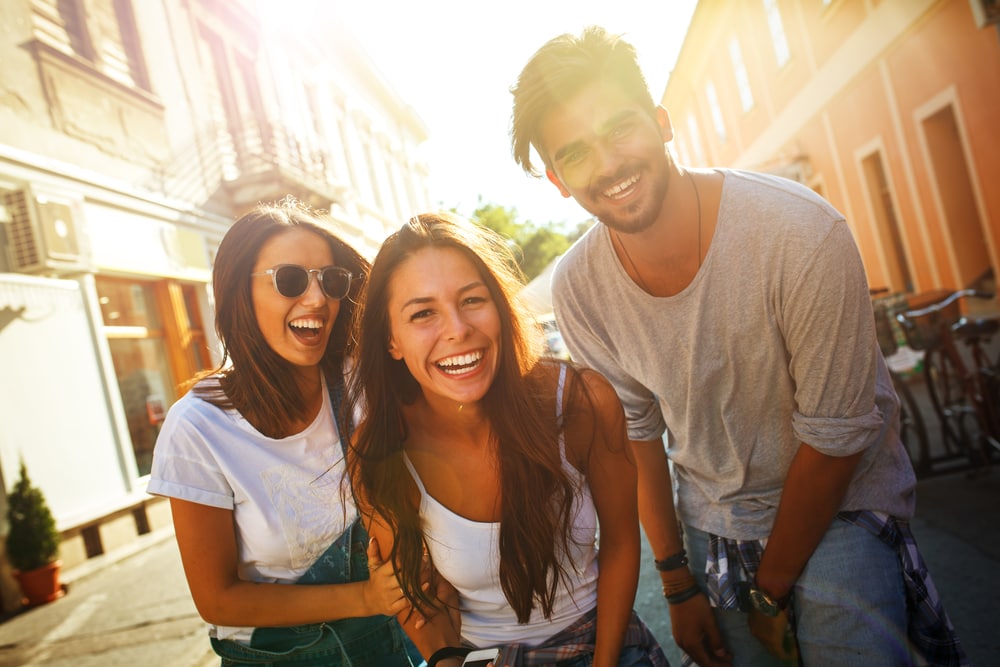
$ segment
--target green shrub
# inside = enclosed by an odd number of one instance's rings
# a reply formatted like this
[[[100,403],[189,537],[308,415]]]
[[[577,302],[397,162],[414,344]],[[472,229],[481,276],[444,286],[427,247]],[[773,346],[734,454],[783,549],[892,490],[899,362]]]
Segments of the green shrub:
[[[8,504],[7,515],[9,523],[9,530],[6,543],[8,560],[16,570],[27,571],[42,567],[57,559],[60,537],[54,519],[41,490],[33,486],[28,476],[23,460],[20,466],[20,478],[7,499]]]

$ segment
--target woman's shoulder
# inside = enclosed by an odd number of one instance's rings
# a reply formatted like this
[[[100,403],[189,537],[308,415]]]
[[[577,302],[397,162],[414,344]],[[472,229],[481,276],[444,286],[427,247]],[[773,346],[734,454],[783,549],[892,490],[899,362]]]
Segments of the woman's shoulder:
[[[611,383],[599,372],[590,368],[578,365],[570,361],[544,359],[537,364],[534,371],[545,390],[546,395],[561,395],[564,408],[568,410],[584,410],[590,412],[599,412],[609,407],[621,409],[620,401]]]
[[[176,423],[181,422],[195,424],[208,421],[216,421],[224,415],[225,410],[216,403],[225,399],[225,394],[220,385],[217,377],[209,377],[201,380],[194,385],[169,408],[167,415],[167,421]]]

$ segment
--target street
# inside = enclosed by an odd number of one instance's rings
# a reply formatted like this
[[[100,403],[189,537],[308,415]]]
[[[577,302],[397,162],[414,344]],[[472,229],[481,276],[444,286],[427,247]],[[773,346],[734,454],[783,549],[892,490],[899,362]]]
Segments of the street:
[[[211,653],[204,624],[198,616],[191,600],[171,532],[141,537],[146,543],[128,557],[113,562],[76,581],[70,580],[68,594],[58,601],[25,612],[0,625],[0,667],[44,665],[48,667],[119,667],[138,665],[149,667],[196,667],[205,663],[205,658]]]

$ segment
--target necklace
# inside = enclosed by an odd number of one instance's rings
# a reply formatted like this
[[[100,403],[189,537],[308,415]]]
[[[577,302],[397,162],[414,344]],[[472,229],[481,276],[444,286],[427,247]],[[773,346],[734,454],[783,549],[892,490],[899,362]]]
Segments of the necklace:
[[[700,194],[695,181],[691,172],[689,170],[686,174],[692,186],[696,200],[698,215],[697,230],[698,250],[697,261],[699,270],[702,264],[702,218],[700,198]],[[614,234],[618,241],[619,246],[622,250],[640,285],[647,293],[652,293],[646,284],[642,276],[623,242],[619,233],[615,230]]]

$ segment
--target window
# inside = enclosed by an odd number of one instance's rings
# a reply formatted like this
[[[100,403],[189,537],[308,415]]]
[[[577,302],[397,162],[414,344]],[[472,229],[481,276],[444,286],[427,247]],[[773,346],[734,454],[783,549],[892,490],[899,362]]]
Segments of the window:
[[[97,281],[98,296],[107,337],[126,415],[127,423],[140,476],[150,474],[153,448],[167,408],[175,399],[174,387],[176,383],[171,373],[163,328],[152,284],[99,277]]]
[[[790,60],[790,54],[788,45],[777,0],[763,0],[764,7],[767,18],[770,33],[777,64],[779,68],[785,65]]]
[[[220,34],[201,23],[198,32],[198,45],[200,60],[211,82],[203,88],[201,104],[208,110],[213,122],[212,134],[223,180],[236,180],[244,173],[255,173],[275,160],[275,143],[266,120],[256,72],[251,58],[234,50]]]
[[[97,276],[96,285],[104,326],[118,383],[139,475],[149,475],[154,445],[167,410],[178,397],[177,384],[190,378],[198,371],[212,367],[212,361],[208,350],[196,285],[182,285],[173,281],[143,281]]]
[[[715,87],[713,83],[709,82],[706,86],[706,95],[709,105],[714,127],[720,142],[724,143],[727,139],[727,132]]]
[[[706,160],[702,147],[698,123],[695,117],[692,115],[687,118],[689,140],[688,141],[693,153],[694,166],[706,166]]]
[[[749,111],[754,105],[754,100],[750,85],[748,74],[744,62],[738,38],[734,38],[730,41],[729,50],[741,103],[742,109],[745,112]]]
[[[76,56],[88,62],[99,72],[127,86],[150,90],[149,83],[142,57],[132,6],[130,0],[32,0],[33,31],[36,39],[61,52]]]

